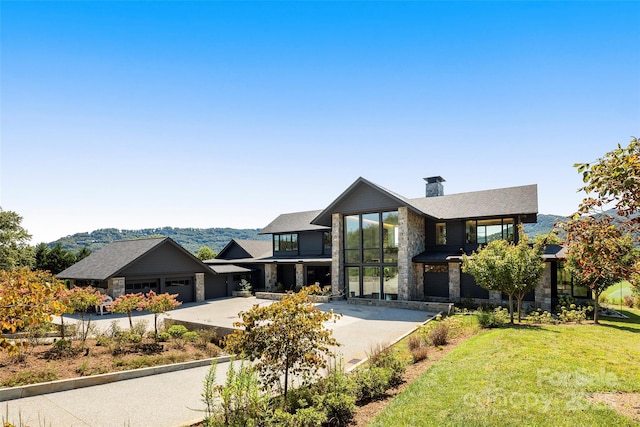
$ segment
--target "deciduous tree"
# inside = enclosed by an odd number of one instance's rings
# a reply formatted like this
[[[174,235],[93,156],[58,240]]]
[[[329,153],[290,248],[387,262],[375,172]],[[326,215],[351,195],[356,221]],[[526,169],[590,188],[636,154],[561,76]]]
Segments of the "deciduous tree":
[[[629,219],[633,222],[638,222],[638,218],[630,218],[640,211],[640,140],[633,136],[628,146],[623,148],[619,143],[617,148],[607,153],[602,157],[591,163],[579,163],[574,165],[582,175],[585,185],[579,189],[586,192],[588,197],[584,199],[580,205],[579,212],[583,214],[590,214],[598,210],[612,207],[616,209],[618,214]]]
[[[133,330],[132,315],[133,311],[141,311],[144,309],[146,301],[145,300],[145,296],[141,293],[133,293],[119,296],[109,305],[108,310],[114,313],[120,313],[127,314],[131,330]]]
[[[199,259],[203,261],[215,258],[217,253],[207,246],[201,246],[196,256]]]
[[[151,291],[144,297],[146,297],[142,305],[142,308],[151,312],[154,314],[154,329],[156,340],[158,335],[157,321],[160,314],[162,314],[179,306],[183,303],[177,301],[178,294],[171,294],[165,293],[161,294],[157,294],[153,291]]]
[[[601,293],[609,287],[630,275],[637,258],[631,236],[622,229],[610,215],[595,216],[584,215],[576,216],[573,220],[566,224],[568,248],[567,255],[567,262],[574,279],[579,283],[590,288],[594,297],[594,323],[598,323],[599,299]]]
[[[333,354],[329,347],[339,345],[336,339],[332,337],[332,331],[326,328],[324,323],[342,317],[332,312],[324,312],[314,306],[313,295],[321,291],[318,286],[309,286],[296,293],[289,293],[279,301],[267,306],[255,306],[250,310],[240,313],[241,321],[233,325],[240,328],[226,337],[227,350],[242,355],[252,361],[257,361],[256,365],[265,386],[282,386],[281,379],[284,375],[284,395],[286,399],[291,374],[296,375],[303,380],[309,380],[321,369],[327,367],[327,358]]]
[[[503,292],[509,296],[510,322],[514,321],[513,299],[515,296],[517,303],[518,321],[521,322],[521,308],[523,297],[537,286],[544,271],[544,263],[541,257],[543,250],[543,245],[539,242],[531,246],[527,237],[520,225],[519,230],[520,238],[518,244],[509,243],[505,240],[496,240],[474,252],[471,256],[463,255],[462,271],[473,276],[478,285],[488,290]]]
[[[97,306],[104,302],[106,296],[102,294],[99,290],[87,285],[86,287],[75,287],[69,290],[66,297],[68,301],[69,306],[80,313],[81,317],[81,339],[84,346],[90,329],[91,317],[88,313],[89,309]],[[87,321],[85,324],[85,317]]]
[[[33,271],[27,268],[22,268],[9,271],[0,270],[0,348],[12,352],[18,351],[13,343],[2,337],[2,333],[8,332],[12,333],[19,329],[52,321],[52,315],[60,314],[65,308],[61,301],[56,296],[64,290],[64,285],[47,272]]]

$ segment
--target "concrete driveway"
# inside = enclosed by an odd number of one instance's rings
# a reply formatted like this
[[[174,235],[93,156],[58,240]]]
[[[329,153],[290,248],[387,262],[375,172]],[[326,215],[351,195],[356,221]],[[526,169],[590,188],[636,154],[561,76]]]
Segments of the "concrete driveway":
[[[202,386],[208,367],[201,367],[101,385],[8,401],[0,404],[0,411],[11,422],[24,425],[113,427],[118,426],[176,426],[187,425],[203,417],[199,411],[204,407],[201,396]],[[345,300],[317,305],[323,310],[333,310],[344,315],[337,323],[328,322],[326,326],[333,330],[336,338],[342,345],[336,349],[336,353],[343,358],[347,369],[365,358],[371,347],[379,343],[391,343],[414,330],[418,325],[433,317],[434,313],[409,310],[347,304]],[[238,320],[238,313],[249,309],[255,304],[272,304],[270,300],[261,300],[253,298],[230,298],[185,304],[169,313],[170,318],[231,328],[234,321]],[[92,318],[98,328],[105,328],[115,321],[124,328],[128,327],[127,316],[110,314]],[[228,364],[224,362],[218,366],[217,383],[223,383]],[[135,320],[147,320],[149,328],[153,327],[153,315],[137,314]]]

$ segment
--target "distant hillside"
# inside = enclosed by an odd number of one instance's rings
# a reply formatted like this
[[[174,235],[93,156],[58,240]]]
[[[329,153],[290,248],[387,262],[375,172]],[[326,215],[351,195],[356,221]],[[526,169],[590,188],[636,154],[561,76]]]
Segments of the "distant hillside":
[[[155,237],[170,237],[192,253],[197,253],[200,247],[207,246],[219,253],[232,238],[242,239],[269,240],[271,235],[258,235],[258,229],[210,228],[206,229],[192,228],[180,228],[165,227],[159,228],[137,230],[101,229],[88,233],[78,233],[64,237],[48,244],[52,247],[58,243],[65,249],[77,253],[82,247],[86,247],[93,252],[113,241],[127,239],[133,239]],[[566,220],[565,217],[554,215],[546,215],[540,214],[538,218],[538,224],[525,224],[525,230],[531,239],[540,234],[547,234],[557,222]]]
[[[197,253],[200,247],[207,246],[219,253],[232,238],[241,239],[268,240],[271,235],[258,235],[259,229],[208,228],[210,229],[163,227],[159,228],[136,230],[101,229],[88,233],[78,233],[62,238],[50,243],[49,246],[53,246],[59,243],[62,247],[75,253],[83,247],[86,247],[93,252],[113,241],[127,239],[134,239],[154,237],[170,237],[190,252]]]
[[[530,224],[525,224],[524,227],[525,231],[529,238],[533,239],[536,235],[548,234],[553,228],[556,223],[562,222],[566,222],[569,218],[563,216],[553,215],[539,214],[537,218],[538,223]]]

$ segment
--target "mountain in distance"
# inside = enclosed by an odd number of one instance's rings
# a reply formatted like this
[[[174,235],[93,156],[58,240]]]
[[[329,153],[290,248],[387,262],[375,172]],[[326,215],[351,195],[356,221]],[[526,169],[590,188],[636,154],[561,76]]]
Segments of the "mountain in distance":
[[[49,243],[50,248],[60,243],[63,249],[76,253],[84,246],[93,252],[114,241],[155,237],[170,237],[190,252],[196,254],[201,247],[206,246],[219,253],[231,239],[254,240],[269,240],[271,235],[258,235],[259,229],[209,228],[183,228],[164,227],[157,228],[134,230],[121,230],[113,228],[101,229],[90,232],[78,233],[64,237]],[[525,224],[525,231],[531,239],[540,234],[547,234],[557,222],[566,221],[566,217],[555,215],[548,215],[540,214],[538,218],[538,222],[534,224]]]
[[[524,224],[524,230],[528,237],[532,240],[538,235],[546,235],[553,229],[556,224],[566,222],[570,219],[565,216],[554,215],[550,214],[538,214],[537,219],[537,223],[528,224]]]
[[[259,229],[210,228],[203,229],[197,228],[184,228],[162,227],[157,228],[134,230],[121,230],[113,228],[101,229],[90,232],[78,233],[61,238],[48,244],[51,248],[59,243],[63,249],[76,253],[83,247],[87,247],[92,253],[114,241],[158,237],[170,237],[191,253],[196,254],[201,247],[206,246],[219,253],[231,239],[270,240],[271,235],[258,235]]]

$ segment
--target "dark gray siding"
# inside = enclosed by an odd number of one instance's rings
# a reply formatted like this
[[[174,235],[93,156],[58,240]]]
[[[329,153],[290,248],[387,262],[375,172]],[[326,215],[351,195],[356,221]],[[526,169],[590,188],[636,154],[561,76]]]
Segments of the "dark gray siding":
[[[297,233],[298,251],[280,251],[274,252],[274,257],[290,257],[288,258],[299,256],[323,256],[324,237],[324,231],[310,231],[308,232],[301,232]]]
[[[472,298],[485,299],[489,299],[489,291],[483,288],[476,284],[474,278],[470,275],[465,273],[461,273],[461,277],[460,284],[461,282],[460,297],[463,299]]]
[[[189,273],[192,275],[196,272],[208,272],[205,268],[201,266],[190,257],[177,248],[169,244],[164,244],[140,258],[131,265],[118,274],[125,277],[134,276],[154,276],[172,274]]]
[[[463,246],[465,241],[465,221],[435,221],[427,220],[425,226],[426,227],[425,234],[426,237],[425,244],[427,248],[434,248],[439,251],[450,251],[453,253]],[[436,246],[436,224],[440,222],[445,222],[447,227],[447,245],[440,245]]]
[[[364,184],[359,184],[357,188],[347,198],[336,205],[333,211],[345,214],[369,212],[388,210],[396,210],[401,206],[398,201],[390,197],[379,190]]]
[[[216,275],[205,278],[205,299],[210,299],[226,297],[232,294],[227,291],[226,279],[226,275]]]
[[[249,258],[252,256],[237,244],[234,244],[227,248],[221,259],[225,259],[229,260],[234,259]]]
[[[298,234],[299,254],[304,256],[313,255],[322,255],[323,243],[323,232],[304,232]]]

